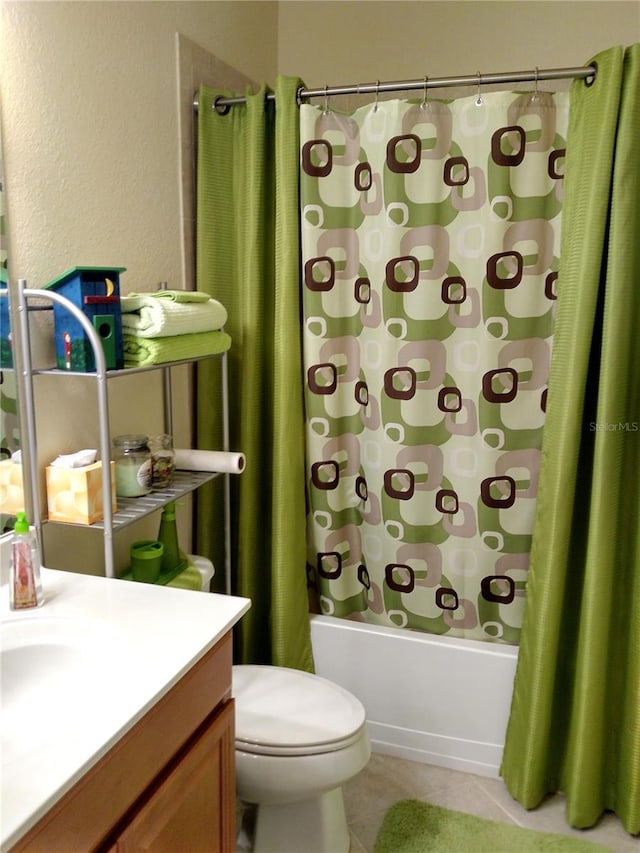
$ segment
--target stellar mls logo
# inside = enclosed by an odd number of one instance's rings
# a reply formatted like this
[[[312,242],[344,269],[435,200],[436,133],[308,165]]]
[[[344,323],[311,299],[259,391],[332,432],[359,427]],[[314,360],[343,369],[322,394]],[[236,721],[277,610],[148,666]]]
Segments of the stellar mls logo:
[[[636,421],[626,421],[624,422],[590,422],[589,427],[591,432],[624,432],[635,433],[640,431],[640,423]]]

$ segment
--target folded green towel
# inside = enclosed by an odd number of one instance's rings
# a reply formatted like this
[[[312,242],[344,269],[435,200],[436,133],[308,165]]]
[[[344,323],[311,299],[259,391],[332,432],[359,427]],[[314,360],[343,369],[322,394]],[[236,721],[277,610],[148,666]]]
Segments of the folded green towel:
[[[129,297],[136,297],[138,296],[164,299],[182,303],[195,302],[206,302],[211,298],[209,294],[201,291],[193,290],[162,290],[153,292],[131,293],[128,294]]]
[[[203,357],[222,353],[229,349],[231,342],[230,336],[222,330],[155,338],[143,338],[129,334],[123,334],[124,367],[138,367]]]
[[[189,563],[187,568],[166,584],[166,586],[175,588],[188,589],[200,591],[202,587],[202,577],[199,571],[193,564]]]
[[[190,334],[223,329],[227,320],[227,311],[221,303],[208,297],[204,300],[190,303],[156,298],[157,294],[135,294],[121,297],[122,325],[123,332],[145,338],[166,337],[182,334]]]
[[[161,573],[155,584],[176,588],[189,589],[198,591],[202,591],[202,576],[196,566],[185,560],[184,564],[186,568],[182,568],[171,576],[171,570]],[[121,579],[130,581],[134,580],[130,569],[121,576]],[[166,580],[167,576],[171,579]]]
[[[209,294],[196,290],[192,291],[184,290],[164,290],[158,291],[153,295],[157,298],[168,299],[177,302],[187,303],[190,302],[205,302],[211,298]]]

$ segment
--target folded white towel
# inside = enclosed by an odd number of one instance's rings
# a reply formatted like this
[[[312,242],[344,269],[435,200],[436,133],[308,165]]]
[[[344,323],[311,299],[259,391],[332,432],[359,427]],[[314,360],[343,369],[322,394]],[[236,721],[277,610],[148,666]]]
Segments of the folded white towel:
[[[174,301],[169,298],[159,298],[154,294],[132,294],[121,297],[122,325],[123,331],[144,338],[165,337],[218,330],[224,327],[228,316],[225,307],[215,299],[209,298],[205,301],[190,302]]]

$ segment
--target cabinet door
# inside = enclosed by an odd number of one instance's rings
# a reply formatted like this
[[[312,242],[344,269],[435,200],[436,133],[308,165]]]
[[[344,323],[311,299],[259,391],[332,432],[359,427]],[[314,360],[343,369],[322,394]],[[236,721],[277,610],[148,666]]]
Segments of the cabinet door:
[[[231,699],[218,714],[210,725],[189,747],[179,760],[153,789],[145,801],[111,848],[108,853],[140,853],[145,850],[154,853],[232,853],[235,849],[235,762],[234,703]]]

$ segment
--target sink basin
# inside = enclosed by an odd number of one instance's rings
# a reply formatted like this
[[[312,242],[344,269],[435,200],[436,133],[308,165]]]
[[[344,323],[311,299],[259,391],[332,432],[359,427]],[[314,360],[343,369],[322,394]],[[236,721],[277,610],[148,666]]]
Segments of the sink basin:
[[[114,644],[113,634],[98,622],[82,619],[58,617],[50,618],[38,611],[30,615],[3,620],[0,629],[0,690],[2,717],[0,726],[3,761],[13,760],[34,749],[46,732],[78,724],[78,715],[90,712],[101,692],[101,677],[114,662],[109,663]]]
[[[83,620],[41,617],[39,613],[29,618],[3,620],[0,632],[1,643],[0,660],[0,693],[3,711],[8,711],[16,705],[29,701],[37,701],[39,695],[47,694],[48,700],[59,698],[60,691],[66,690],[85,671],[90,668],[96,652],[93,640],[96,630],[94,625],[90,626]],[[103,644],[98,643],[98,651]]]
[[[78,649],[62,643],[34,643],[3,649],[0,655],[0,688],[2,695],[3,710],[7,711],[17,703],[25,701],[27,697],[35,692],[55,691],[54,697],[60,689],[64,689],[67,682],[72,682],[86,664],[86,656]]]

